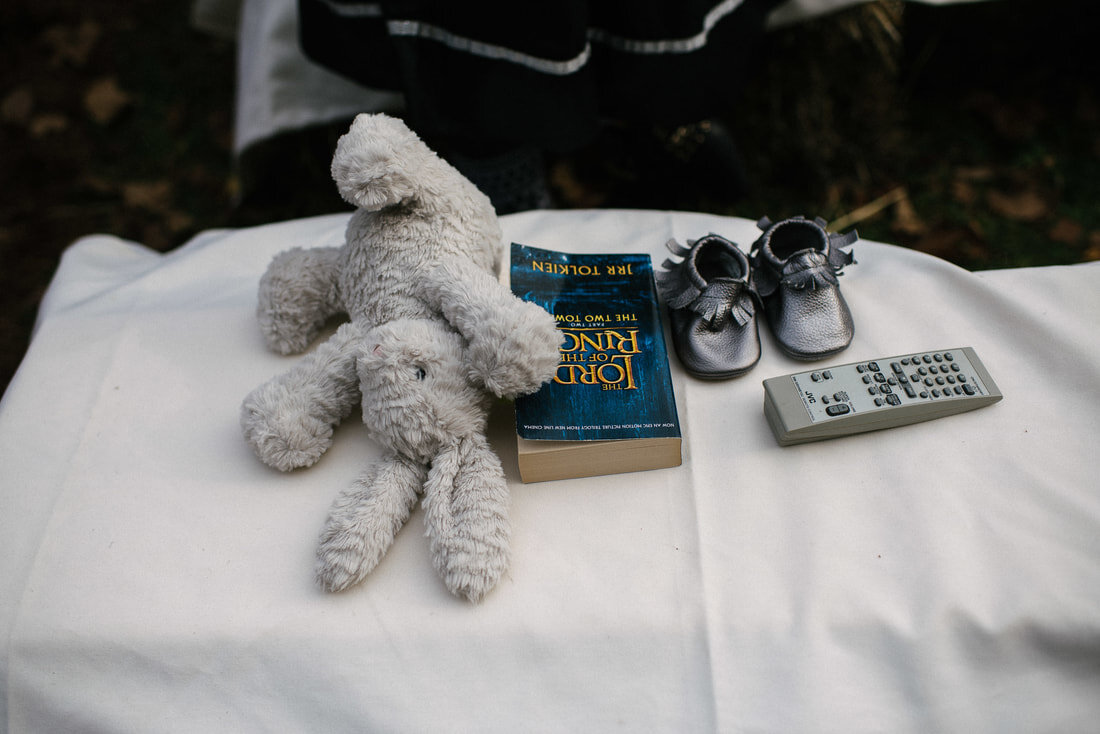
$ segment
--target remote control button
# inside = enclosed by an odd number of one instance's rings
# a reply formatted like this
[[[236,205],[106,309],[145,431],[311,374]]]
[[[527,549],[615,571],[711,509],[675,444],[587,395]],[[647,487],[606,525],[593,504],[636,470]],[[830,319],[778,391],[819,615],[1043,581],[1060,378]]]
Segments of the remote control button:
[[[809,365],[810,369],[787,376],[765,380],[765,415],[782,446],[900,425],[950,415],[998,401],[1002,397],[995,383],[985,378],[985,368],[969,347],[964,349],[934,350],[854,362],[830,368]]]

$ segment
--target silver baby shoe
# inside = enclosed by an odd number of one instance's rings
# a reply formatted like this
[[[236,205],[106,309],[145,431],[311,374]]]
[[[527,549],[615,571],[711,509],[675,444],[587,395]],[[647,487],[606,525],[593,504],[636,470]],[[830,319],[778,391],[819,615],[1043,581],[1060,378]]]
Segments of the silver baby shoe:
[[[756,225],[764,232],[754,244],[751,252],[754,285],[763,302],[767,320],[778,345],[791,357],[801,360],[817,360],[833,355],[847,348],[855,334],[852,315],[840,291],[837,277],[842,274],[842,267],[856,262],[851,252],[839,249],[855,242],[859,235],[853,230],[843,235],[827,233],[823,219],[808,220],[797,215],[774,224],[765,216]]]
[[[673,345],[682,365],[690,374],[703,379],[723,379],[738,376],[750,370],[760,358],[760,345],[755,315],[758,300],[752,286],[749,260],[735,244],[717,234],[708,234],[684,248],[672,239],[666,245],[673,254],[685,258],[680,262],[664,261],[664,270],[656,274],[658,290],[668,306]]]

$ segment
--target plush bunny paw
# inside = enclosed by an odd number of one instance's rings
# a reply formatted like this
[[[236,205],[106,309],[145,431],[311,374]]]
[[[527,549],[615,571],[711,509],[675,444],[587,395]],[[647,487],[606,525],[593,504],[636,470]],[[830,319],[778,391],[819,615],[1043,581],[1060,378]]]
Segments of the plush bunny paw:
[[[295,248],[279,254],[273,259],[260,282],[257,310],[257,315],[264,339],[270,349],[284,355],[303,352],[320,332],[327,319],[340,311],[336,291],[339,249],[330,247],[309,249]]]
[[[316,463],[332,444],[333,426],[312,415],[294,400],[278,401],[278,391],[269,384],[256,389],[246,399],[242,405],[240,419],[243,434],[259,458],[266,464],[281,471],[288,471]]]
[[[482,325],[484,331],[470,344],[470,358],[472,374],[475,380],[485,385],[488,390],[500,397],[513,397],[534,392],[553,377],[560,360],[559,348],[562,338],[551,315],[537,305],[517,301],[516,308],[496,314],[495,319]]]

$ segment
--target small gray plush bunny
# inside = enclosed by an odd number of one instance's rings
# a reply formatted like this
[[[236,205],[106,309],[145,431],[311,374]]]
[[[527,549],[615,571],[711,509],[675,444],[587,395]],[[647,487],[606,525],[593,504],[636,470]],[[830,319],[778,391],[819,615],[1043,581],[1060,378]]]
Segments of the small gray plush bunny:
[[[400,121],[384,115],[360,115],[338,145],[331,169],[342,195],[359,208],[350,219],[343,247],[294,249],[276,256],[261,281],[258,314],[267,345],[283,354],[305,350],[331,316],[343,312],[351,319],[289,371],[250,392],[240,409],[243,435],[264,463],[284,471],[314,464],[331,445],[333,430],[358,402],[370,436],[383,447],[385,453],[336,499],[322,533],[315,570],[321,586],[336,592],[363,580],[382,558],[422,495],[434,563],[450,592],[477,601],[493,588],[509,564],[508,491],[500,461],[484,437],[490,396],[512,397],[537,390],[557,369],[560,335],[547,311],[514,297],[494,276],[503,242],[490,201],[450,165],[441,160]]]

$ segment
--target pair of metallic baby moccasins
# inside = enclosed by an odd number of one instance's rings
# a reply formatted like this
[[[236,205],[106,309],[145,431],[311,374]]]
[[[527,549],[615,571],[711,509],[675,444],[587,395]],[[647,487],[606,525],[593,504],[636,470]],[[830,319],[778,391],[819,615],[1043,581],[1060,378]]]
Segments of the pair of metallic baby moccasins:
[[[850,310],[839,289],[838,278],[845,265],[856,264],[851,251],[841,250],[858,240],[855,230],[843,235],[827,233],[823,219],[808,220],[800,216],[774,223],[765,217],[756,224],[763,231],[747,257],[732,241],[713,233],[691,242],[685,248],[672,239],[666,245],[681,261],[666,260],[656,277],[659,294],[668,306],[673,344],[681,363],[690,374],[703,379],[725,379],[744,374],[757,364],[761,353],[756,317],[761,307],[779,347],[792,358],[809,361],[825,358],[844,350],[853,339],[854,327]]]

